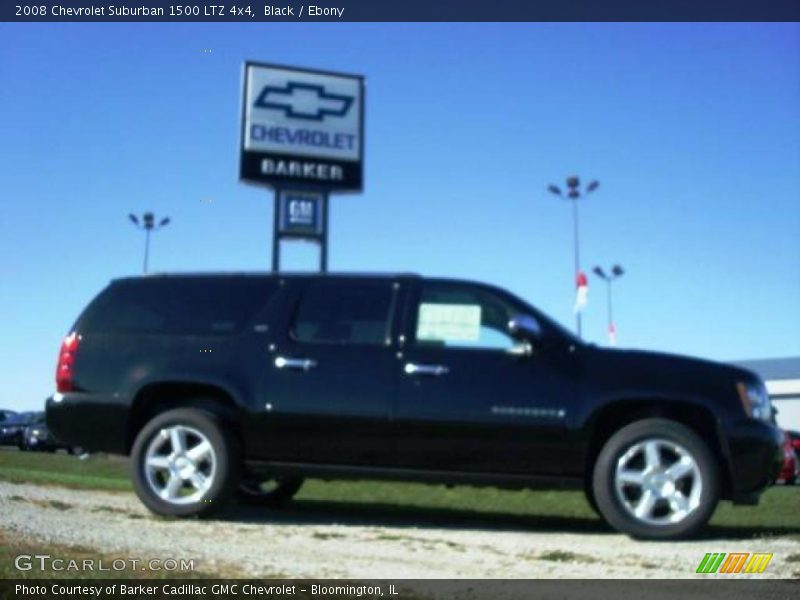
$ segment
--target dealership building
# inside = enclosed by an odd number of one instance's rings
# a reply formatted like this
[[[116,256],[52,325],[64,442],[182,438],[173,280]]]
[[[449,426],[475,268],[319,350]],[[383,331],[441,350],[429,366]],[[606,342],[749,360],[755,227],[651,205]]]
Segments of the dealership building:
[[[784,429],[800,431],[800,356],[783,358],[754,360],[736,361],[736,365],[746,368],[758,374],[766,383],[773,405],[778,411],[776,418],[779,425]]]

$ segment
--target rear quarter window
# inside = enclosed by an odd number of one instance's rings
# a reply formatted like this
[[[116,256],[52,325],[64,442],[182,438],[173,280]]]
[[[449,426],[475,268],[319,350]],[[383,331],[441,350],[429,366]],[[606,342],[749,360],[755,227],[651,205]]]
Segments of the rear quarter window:
[[[249,278],[223,280],[217,279],[154,279],[115,282],[107,288],[93,301],[79,320],[76,328],[83,333],[227,335],[239,332],[273,296],[278,287],[275,281]]]
[[[336,283],[327,282],[310,285],[305,291],[301,299],[292,324],[290,333],[295,340],[308,343],[371,345],[387,345],[389,341],[389,331],[394,294],[392,282]]]

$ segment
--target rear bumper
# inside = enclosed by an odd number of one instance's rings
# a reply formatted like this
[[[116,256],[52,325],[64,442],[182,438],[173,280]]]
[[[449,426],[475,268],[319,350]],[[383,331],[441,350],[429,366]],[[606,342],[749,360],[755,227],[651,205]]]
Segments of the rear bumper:
[[[46,424],[56,441],[69,446],[78,446],[93,452],[105,452],[119,454],[127,454],[127,432],[126,427],[128,410],[126,405],[108,396],[83,393],[55,394],[46,404]]]
[[[735,423],[727,433],[731,466],[732,500],[738,503],[749,504],[754,503],[760,493],[774,482],[780,471],[783,461],[782,445],[783,441],[783,431],[770,423],[748,419]]]

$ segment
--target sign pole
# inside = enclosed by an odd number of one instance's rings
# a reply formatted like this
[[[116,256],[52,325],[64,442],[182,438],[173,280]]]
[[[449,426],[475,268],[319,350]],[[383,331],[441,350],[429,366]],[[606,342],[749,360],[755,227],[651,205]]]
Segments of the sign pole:
[[[280,245],[279,222],[279,202],[280,190],[276,188],[274,196],[273,209],[274,209],[273,220],[272,251],[272,273],[278,273],[280,269]]]
[[[322,197],[321,208],[322,206],[322,226],[320,242],[320,272],[325,273],[328,269],[328,228],[329,200],[329,196],[327,192]]]

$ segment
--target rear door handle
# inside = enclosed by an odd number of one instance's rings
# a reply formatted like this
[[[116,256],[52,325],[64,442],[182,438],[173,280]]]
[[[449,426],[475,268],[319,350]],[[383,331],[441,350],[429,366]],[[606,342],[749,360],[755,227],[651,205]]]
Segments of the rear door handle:
[[[306,358],[289,358],[282,356],[277,356],[274,361],[275,368],[284,369],[293,369],[307,371],[317,366],[317,361]]]
[[[406,363],[404,367],[404,372],[409,375],[432,375],[439,376],[449,373],[449,368],[444,365],[418,364],[414,363]]]

